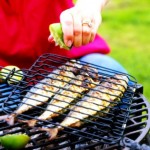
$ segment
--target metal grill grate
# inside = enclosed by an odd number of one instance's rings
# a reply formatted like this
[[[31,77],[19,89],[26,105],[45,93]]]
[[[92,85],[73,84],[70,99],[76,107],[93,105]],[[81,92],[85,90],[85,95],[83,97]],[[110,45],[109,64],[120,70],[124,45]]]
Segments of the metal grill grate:
[[[72,149],[70,148],[75,149],[75,147],[79,149],[92,149],[97,150],[102,149],[109,150],[116,149],[120,149],[120,145],[119,143],[114,145],[104,144],[94,141],[95,140],[81,139],[79,141],[79,137],[73,138],[71,135],[68,139],[64,137],[65,138],[60,138],[56,140],[53,142],[48,142],[47,140],[48,136],[47,136],[43,133],[39,131],[36,132],[31,130],[31,128],[26,128],[25,124],[21,123],[16,123],[15,125],[11,126],[7,125],[5,121],[0,121],[0,135],[11,133],[25,133],[29,134],[32,138],[29,144],[26,149],[54,149],[54,145],[56,149],[61,148],[67,150]],[[142,94],[142,86],[138,85],[136,90],[135,93],[131,107],[130,115],[129,119],[127,123],[127,127],[126,127],[124,136],[141,143],[146,141],[146,136],[149,130],[150,116],[150,109],[149,104],[146,99]],[[13,88],[6,84],[0,84],[0,94],[1,92],[0,101],[0,105],[1,107],[3,103],[7,98],[11,92]],[[3,115],[4,113],[1,108],[0,110],[0,114]],[[45,144],[41,143],[44,141]],[[1,150],[4,148],[0,147]],[[142,125],[144,122],[144,126]],[[144,112],[146,111],[147,113]],[[135,119],[138,118],[140,119]]]
[[[32,142],[31,147],[42,147],[43,143],[49,136],[45,131],[41,131],[32,127],[28,127],[26,123],[18,123],[17,120],[30,120],[37,119],[40,114],[47,109],[48,104],[54,100],[59,101],[58,95],[65,96],[65,99],[74,99],[69,104],[76,106],[84,100],[92,98],[100,102],[100,110],[95,110],[94,108],[88,108],[88,110],[94,111],[98,111],[97,115],[88,114],[88,118],[84,118],[79,121],[85,122],[81,126],[77,127],[70,126],[70,127],[62,126],[65,128],[59,132],[56,139],[52,141],[44,142],[44,145],[49,145],[51,142],[53,146],[51,149],[56,149],[56,145],[60,148],[65,146],[69,146],[74,145],[80,140],[80,149],[82,143],[85,143],[85,140],[93,140],[93,143],[98,144],[113,144],[118,142],[122,138],[124,131],[129,115],[131,103],[133,98],[136,87],[136,82],[134,78],[130,75],[126,74],[91,64],[87,64],[83,62],[75,61],[70,61],[69,59],[55,55],[49,54],[45,54],[38,59],[29,70],[24,72],[24,77],[22,81],[13,88],[13,90],[3,104],[3,110],[7,113],[12,114],[21,104],[33,105],[33,102],[38,101],[39,99],[31,97],[35,92],[40,96],[40,100],[43,97],[47,99],[46,101],[21,114],[17,115],[16,119],[16,123],[11,126],[6,126],[6,122],[2,122],[2,126],[1,131],[12,129],[13,130],[8,132],[25,132],[32,137]],[[37,127],[52,128],[60,126],[62,121],[67,117],[70,111],[74,112],[73,106],[63,109],[63,112],[55,113],[60,116],[54,118],[43,121],[40,118],[35,126]],[[86,111],[78,113],[73,117],[78,119],[80,114],[86,115]],[[48,84],[48,86],[52,85],[53,89],[57,89],[50,92],[46,89]],[[51,95],[51,97],[40,93],[42,89]],[[101,98],[91,94],[91,91],[95,93],[100,93]],[[65,95],[61,92],[64,90],[71,93],[73,93],[69,95]],[[26,96],[32,103],[27,103],[23,100]],[[53,84],[47,82],[51,79],[55,83]],[[125,83],[127,86],[125,92],[121,90],[125,88]],[[72,87],[76,87],[74,90],[67,87]],[[122,79],[115,75],[119,75],[119,77],[127,77]],[[91,102],[90,105],[98,105]],[[73,97],[76,92],[77,97]],[[77,89],[82,89],[82,91],[78,91]],[[87,108],[84,105],[85,109],[83,110],[87,110]],[[128,79],[128,83],[126,82],[126,78]]]

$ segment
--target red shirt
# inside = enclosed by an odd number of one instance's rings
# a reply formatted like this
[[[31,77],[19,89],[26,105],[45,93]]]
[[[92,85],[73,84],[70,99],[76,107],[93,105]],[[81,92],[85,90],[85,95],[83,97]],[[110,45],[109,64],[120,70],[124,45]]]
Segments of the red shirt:
[[[44,53],[54,53],[66,56],[72,58],[77,58],[83,56],[87,54],[96,52],[99,53],[107,54],[110,50],[108,46],[104,40],[100,36],[96,35],[95,41],[85,46],[78,48],[72,48],[72,50],[68,51],[55,46],[54,44],[50,44],[47,39],[49,35],[49,30],[48,28],[51,23],[60,22],[59,17],[62,11],[74,6],[71,0],[0,0],[0,66],[13,65],[26,68],[30,67],[37,58]]]

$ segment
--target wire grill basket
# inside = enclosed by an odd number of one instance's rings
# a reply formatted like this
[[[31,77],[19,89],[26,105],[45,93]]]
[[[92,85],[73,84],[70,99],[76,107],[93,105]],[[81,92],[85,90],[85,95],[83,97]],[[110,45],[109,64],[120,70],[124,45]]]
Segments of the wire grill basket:
[[[13,90],[3,104],[3,109],[8,115],[10,120],[9,124],[14,126],[14,121],[24,124],[34,132],[42,133],[51,138],[55,130],[53,129],[57,129],[57,133],[54,141],[60,138],[67,138],[71,136],[76,139],[77,137],[84,140],[87,139],[94,140],[104,144],[113,144],[118,142],[122,138],[130,112],[130,108],[136,87],[136,79],[130,75],[92,64],[88,64],[82,61],[69,59],[64,57],[52,54],[44,54],[35,62],[29,70],[24,70],[24,76],[20,82],[13,87]],[[6,80],[10,80],[8,76]]]

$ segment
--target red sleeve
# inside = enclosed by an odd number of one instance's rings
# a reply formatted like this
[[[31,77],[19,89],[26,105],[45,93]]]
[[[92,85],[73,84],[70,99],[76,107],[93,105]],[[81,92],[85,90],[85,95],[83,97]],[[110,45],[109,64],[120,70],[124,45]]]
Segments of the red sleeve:
[[[69,57],[74,58],[80,57],[89,53],[97,52],[105,54],[109,52],[109,48],[105,41],[101,37],[97,36],[94,42],[86,46],[78,48],[74,48],[70,51],[63,50],[50,44],[47,39],[49,35],[49,24],[56,22],[59,22],[59,17],[62,11],[69,8],[73,6],[72,0],[37,0],[35,3],[35,0],[0,0],[0,66],[11,65],[15,65],[21,67],[27,68],[31,66],[38,57],[44,53],[54,53],[64,55]]]

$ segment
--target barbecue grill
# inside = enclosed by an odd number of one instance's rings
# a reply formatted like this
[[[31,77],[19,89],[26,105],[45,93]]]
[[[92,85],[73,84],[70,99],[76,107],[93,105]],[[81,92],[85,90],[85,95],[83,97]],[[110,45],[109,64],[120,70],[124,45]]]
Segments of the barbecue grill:
[[[66,150],[73,149],[120,149],[127,146],[130,147],[133,143],[137,142],[142,144],[145,143],[149,144],[149,135],[148,135],[150,124],[150,111],[149,104],[146,99],[143,95],[143,89],[142,85],[136,83],[136,79],[130,75],[126,74],[99,66],[92,64],[88,64],[82,61],[72,61],[68,58],[57,55],[51,54],[44,54],[32,65],[30,69],[24,69],[24,78],[15,85],[9,84],[11,79],[15,71],[14,69],[7,75],[6,79],[6,83],[0,84],[0,103],[1,107],[0,112],[1,115],[10,114],[14,112],[22,103],[22,99],[25,98],[27,93],[32,93],[30,89],[45,78],[50,78],[49,74],[53,74],[53,71],[57,69],[59,70],[63,69],[58,66],[67,66],[66,62],[74,63],[79,65],[74,66],[75,73],[76,77],[82,70],[85,71],[82,67],[78,68],[80,66],[87,66],[87,68],[90,68],[87,73],[89,75],[94,74],[93,68],[98,71],[98,80],[100,81],[99,85],[104,82],[108,82],[111,77],[115,79],[115,75],[117,74],[128,77],[127,90],[120,96],[113,95],[117,100],[110,102],[110,105],[105,109],[100,110],[100,115],[95,116],[91,116],[88,118],[81,119],[85,123],[81,126],[76,128],[72,127],[64,127],[64,129],[58,133],[58,137],[51,141],[49,140],[49,136],[46,131],[39,130],[40,127],[47,128],[53,128],[59,126],[61,121],[67,116],[70,111],[73,111],[72,107],[66,108],[65,109],[64,113],[58,112],[59,116],[48,120],[38,120],[38,121],[35,127],[30,127],[24,122],[25,120],[36,119],[42,112],[46,110],[48,104],[53,98],[56,94],[60,94],[59,91],[54,92],[53,96],[48,98],[49,102],[46,102],[41,105],[36,106],[32,109],[21,114],[17,115],[17,120],[24,120],[22,121],[17,121],[12,125],[8,125],[6,121],[0,121],[0,132],[2,136],[9,133],[24,133],[28,134],[31,138],[29,143],[25,149],[62,149]],[[70,103],[75,106],[77,105],[77,101],[81,101],[82,98],[77,97],[75,102]],[[87,92],[82,93],[82,97],[88,96],[88,91],[93,90],[87,88]],[[86,83],[80,85],[84,87],[91,82],[88,81],[82,81]],[[60,90],[66,90],[65,87],[61,87]],[[105,99],[100,100],[106,102],[108,101]],[[57,88],[58,88],[58,85],[52,85]],[[71,95],[67,95],[66,97],[72,97]],[[117,85],[119,83],[111,83]],[[103,94],[109,94],[108,92]]]

